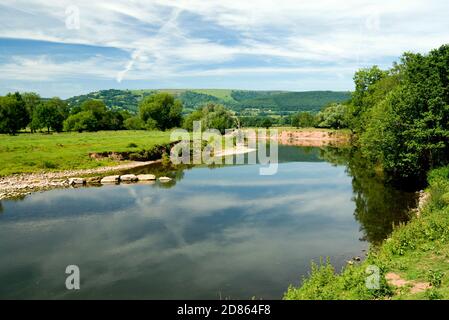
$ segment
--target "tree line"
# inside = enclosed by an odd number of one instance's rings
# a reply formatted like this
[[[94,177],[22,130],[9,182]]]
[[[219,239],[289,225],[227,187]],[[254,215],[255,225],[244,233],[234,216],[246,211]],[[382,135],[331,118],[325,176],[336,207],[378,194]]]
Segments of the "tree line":
[[[157,93],[143,98],[138,105],[138,112],[134,115],[124,110],[109,110],[103,101],[94,99],[85,100],[78,105],[71,107],[63,100],[59,98],[43,99],[35,93],[21,93],[16,92],[0,97],[0,133],[14,134],[26,128],[32,132],[43,131],[49,132],[74,131],[80,132],[87,131],[112,130],[165,130],[177,127],[183,127],[191,130],[194,119],[202,122],[203,128],[215,128],[223,132],[228,128],[236,127],[238,122],[234,114],[223,106],[215,103],[210,103],[200,107],[191,114],[183,118],[182,114],[183,108],[182,102],[169,93]]]
[[[428,170],[449,163],[449,45],[444,45],[426,54],[405,52],[398,63],[394,63],[391,69],[383,70],[375,66],[357,71],[354,76],[355,90],[352,95],[351,101],[347,104],[344,118],[345,124],[354,134],[356,141],[364,156],[368,158],[374,166],[380,169],[395,181],[399,181],[403,185],[415,186],[424,183]]]

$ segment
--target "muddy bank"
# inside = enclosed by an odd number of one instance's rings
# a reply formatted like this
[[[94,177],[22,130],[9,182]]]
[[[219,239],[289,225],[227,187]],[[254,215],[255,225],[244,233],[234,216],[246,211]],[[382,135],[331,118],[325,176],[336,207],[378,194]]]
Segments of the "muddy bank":
[[[30,173],[18,174],[5,177],[0,177],[0,199],[13,198],[21,197],[31,193],[31,192],[47,190],[57,188],[65,188],[70,187],[69,182],[69,178],[74,177],[83,177],[95,175],[103,176],[107,173],[123,171],[146,166],[155,163],[160,162],[160,160],[149,161],[137,162],[138,161],[129,162],[114,166],[104,167],[89,169],[69,170],[57,172]]]

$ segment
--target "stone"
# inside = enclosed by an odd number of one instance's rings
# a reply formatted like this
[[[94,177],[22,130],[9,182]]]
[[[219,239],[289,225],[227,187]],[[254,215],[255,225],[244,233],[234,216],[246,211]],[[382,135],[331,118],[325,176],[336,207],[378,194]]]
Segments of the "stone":
[[[69,178],[69,185],[76,185],[85,184],[86,182],[87,181],[83,178]]]
[[[99,184],[101,181],[101,177],[90,177],[86,179],[86,182],[89,184]]]
[[[134,182],[138,181],[138,177],[136,175],[132,174],[128,174],[120,176],[120,181],[125,182]]]
[[[140,174],[142,175],[138,175],[137,177],[139,181],[149,181],[156,180],[156,176],[152,174]]]
[[[171,178],[167,177],[163,176],[165,177],[159,177],[159,181],[162,182],[168,182],[172,180]]]
[[[355,261],[361,261],[361,258],[357,256],[352,259]]]
[[[100,184],[115,184],[119,183],[120,179],[120,177],[119,175],[115,175],[113,176],[107,176],[102,178],[100,182],[102,183]]]

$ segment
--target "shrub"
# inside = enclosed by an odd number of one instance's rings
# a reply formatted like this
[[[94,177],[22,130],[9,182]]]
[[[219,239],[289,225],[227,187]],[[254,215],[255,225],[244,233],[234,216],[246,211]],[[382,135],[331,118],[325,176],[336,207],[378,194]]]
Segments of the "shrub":
[[[427,279],[433,288],[438,288],[441,286],[443,275],[444,277],[444,273],[440,271],[428,270],[427,277]]]

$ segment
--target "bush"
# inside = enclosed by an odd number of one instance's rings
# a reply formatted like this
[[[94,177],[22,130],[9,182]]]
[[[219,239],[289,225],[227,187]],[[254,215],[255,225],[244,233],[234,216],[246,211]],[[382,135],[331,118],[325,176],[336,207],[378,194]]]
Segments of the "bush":
[[[433,288],[438,288],[441,286],[443,275],[444,277],[444,273],[440,271],[428,270],[427,277],[427,279]]]
[[[134,148],[138,147],[138,145],[134,143],[129,143],[127,146],[127,148]]]
[[[40,166],[41,168],[48,169],[54,169],[58,168],[58,165],[50,161],[43,161]]]

